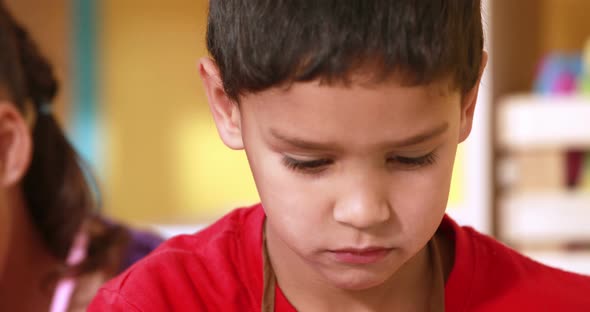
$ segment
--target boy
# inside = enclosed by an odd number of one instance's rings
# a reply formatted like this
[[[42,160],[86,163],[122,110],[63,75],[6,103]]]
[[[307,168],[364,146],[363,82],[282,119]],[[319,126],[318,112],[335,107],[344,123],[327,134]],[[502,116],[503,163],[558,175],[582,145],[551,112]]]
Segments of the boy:
[[[422,1],[360,0],[339,1],[295,0],[211,0],[207,40],[212,59],[202,59],[199,68],[220,137],[229,148],[245,150],[263,204],[233,212],[200,233],[174,238],[145,260],[102,289],[89,311],[490,311],[590,311],[590,279],[543,266],[478,233],[460,226],[444,215],[457,145],[470,134],[480,78],[486,64],[479,1],[469,0]]]

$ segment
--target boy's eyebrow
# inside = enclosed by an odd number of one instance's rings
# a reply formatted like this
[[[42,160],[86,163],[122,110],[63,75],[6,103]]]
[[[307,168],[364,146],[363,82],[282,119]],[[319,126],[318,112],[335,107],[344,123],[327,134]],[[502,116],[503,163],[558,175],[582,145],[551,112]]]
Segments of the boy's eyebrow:
[[[445,123],[424,132],[402,140],[397,142],[394,142],[390,145],[399,146],[409,146],[418,144],[426,141],[430,139],[438,136],[446,132],[449,127],[449,123],[445,121]]]
[[[270,132],[273,137],[290,145],[297,148],[309,150],[328,150],[333,149],[338,146],[338,144],[327,142],[315,142],[295,137],[291,137],[281,134],[275,129],[270,128]],[[446,132],[449,127],[448,121],[444,123],[426,131],[398,141],[388,142],[383,145],[400,147],[416,145],[438,136]]]

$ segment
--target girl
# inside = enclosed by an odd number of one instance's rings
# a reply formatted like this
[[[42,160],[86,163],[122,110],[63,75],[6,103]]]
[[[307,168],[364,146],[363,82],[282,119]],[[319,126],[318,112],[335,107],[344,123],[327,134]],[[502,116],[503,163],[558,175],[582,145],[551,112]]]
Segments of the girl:
[[[0,1],[0,307],[6,311],[82,311],[102,283],[122,270],[157,246],[161,239],[146,233],[134,233],[120,226],[105,221],[98,216],[96,200],[79,157],[65,137],[52,112],[52,102],[58,90],[58,84],[53,74],[51,66],[41,54],[28,34],[15,20]]]

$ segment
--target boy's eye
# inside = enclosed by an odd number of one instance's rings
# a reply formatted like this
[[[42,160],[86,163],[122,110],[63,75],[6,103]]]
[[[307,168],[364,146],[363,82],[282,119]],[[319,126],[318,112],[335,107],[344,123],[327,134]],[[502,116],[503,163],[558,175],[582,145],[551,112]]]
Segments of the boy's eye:
[[[288,168],[296,171],[300,171],[308,173],[317,173],[323,170],[327,166],[333,163],[333,160],[327,159],[303,160],[299,160],[286,156],[283,159],[283,164]]]
[[[397,156],[389,158],[387,162],[394,162],[400,165],[407,169],[415,169],[426,166],[431,165],[435,163],[437,159],[437,155],[433,152],[426,155],[418,157],[409,157]]]
[[[299,160],[288,156],[284,156],[282,162],[288,168],[292,170],[310,174],[319,173],[325,169],[329,165],[333,164],[333,159],[327,159]],[[426,155],[418,157],[409,157],[397,156],[386,159],[388,163],[400,166],[404,169],[418,169],[418,168],[434,164],[437,159],[437,155],[433,152]]]

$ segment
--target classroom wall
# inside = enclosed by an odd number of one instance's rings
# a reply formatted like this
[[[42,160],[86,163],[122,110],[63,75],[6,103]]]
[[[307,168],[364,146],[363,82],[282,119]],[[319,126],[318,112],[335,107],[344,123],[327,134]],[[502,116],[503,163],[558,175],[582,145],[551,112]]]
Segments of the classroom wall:
[[[106,197],[106,213],[126,221],[191,222],[212,220],[233,206],[254,203],[257,198],[243,153],[228,150],[220,142],[209,114],[197,69],[198,59],[206,55],[205,36],[207,0],[181,0],[169,1],[139,0],[106,0],[101,2],[100,11],[99,44],[101,48],[99,92],[106,143],[105,147],[103,180]]]

